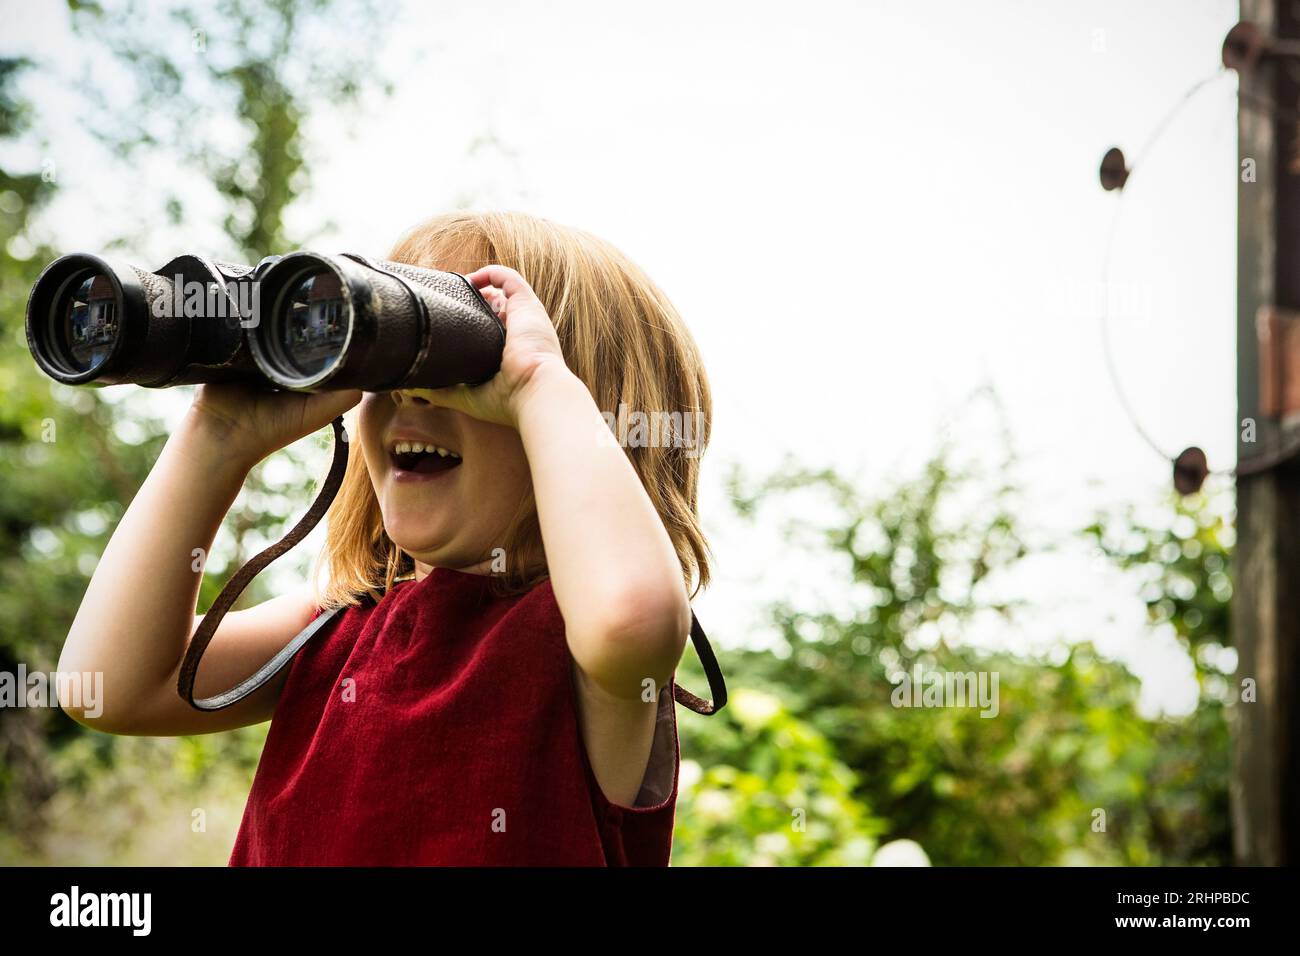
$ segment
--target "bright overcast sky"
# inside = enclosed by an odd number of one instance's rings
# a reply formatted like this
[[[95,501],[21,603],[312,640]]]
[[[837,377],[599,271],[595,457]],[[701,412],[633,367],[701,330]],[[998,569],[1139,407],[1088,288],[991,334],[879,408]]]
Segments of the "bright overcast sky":
[[[733,3],[484,3],[410,3],[380,60],[397,83],[396,95],[348,118],[321,116],[312,133],[335,146],[291,220],[305,234],[327,217],[338,226],[322,250],[382,253],[405,228],[471,194],[478,205],[517,208],[587,229],[622,247],[652,274],[684,314],[704,353],[716,396],[714,443],[705,459],[705,520],[713,532],[719,582],[696,603],[702,624],[723,647],[761,632],[763,601],[777,593],[821,593],[813,564],[788,560],[775,536],[727,521],[720,481],[730,461],[760,473],[778,468],[787,452],[806,465],[834,465],[883,490],[926,458],[949,419],[958,449],[977,454],[994,436],[986,418],[960,417],[971,393],[985,383],[997,390],[1022,467],[1025,519],[1038,537],[1086,524],[1096,506],[1160,503],[1170,469],[1134,435],[1106,375],[1098,325],[1103,258],[1117,198],[1098,187],[1097,164],[1111,144],[1134,156],[1186,90],[1218,69],[1221,40],[1238,15],[1234,2]],[[1234,452],[1235,77],[1227,73],[1192,99],[1133,175],[1116,238],[1112,317],[1116,365],[1144,425],[1169,452],[1199,443],[1215,467],[1231,466]],[[1039,606],[995,638],[1023,647],[1062,637],[1094,640],[1142,673],[1150,699],[1181,708],[1191,688],[1167,637],[1148,635],[1133,586],[1093,564],[1061,558],[1029,566],[1016,585]],[[67,251],[87,249],[112,207],[102,190],[67,189],[48,226]],[[0,0],[16,29],[0,44],[45,57],[71,45],[59,4],[42,11]],[[97,180],[70,155],[62,164],[67,181],[89,188]],[[142,264],[182,250],[151,237]],[[118,196],[148,186],[115,178]],[[74,133],[52,125],[53,149]],[[194,242],[200,230],[161,238]],[[470,150],[487,133],[497,144]]]

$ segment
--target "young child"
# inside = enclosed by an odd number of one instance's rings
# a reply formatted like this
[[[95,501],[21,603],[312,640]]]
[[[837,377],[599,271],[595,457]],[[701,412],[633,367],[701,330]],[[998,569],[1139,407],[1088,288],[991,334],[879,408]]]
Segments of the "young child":
[[[698,465],[712,411],[709,387],[696,346],[676,310],[646,274],[613,247],[587,233],[519,213],[452,213],[429,220],[399,242],[389,259],[467,275],[507,327],[501,370],[485,385],[372,393],[277,394],[241,386],[203,386],[105,548],[63,649],[59,670],[104,673],[103,708],[98,719],[68,708],[85,726],[120,734],[177,735],[220,731],[273,719],[230,862],[242,865],[668,865],[679,768],[673,678],[691,626],[689,600],[709,579],[707,548],[697,516]],[[194,693],[215,694],[246,678],[326,608],[346,606],[329,630],[313,638],[273,680],[233,706],[209,713],[192,709],[176,692],[178,668],[197,621],[196,547],[205,554],[251,467],[274,450],[315,431],[355,405],[344,484],[329,511],[323,562],[329,580],[225,616],[207,651]],[[679,412],[698,424],[689,442],[661,441],[623,448],[601,414],[621,407],[650,414]]]

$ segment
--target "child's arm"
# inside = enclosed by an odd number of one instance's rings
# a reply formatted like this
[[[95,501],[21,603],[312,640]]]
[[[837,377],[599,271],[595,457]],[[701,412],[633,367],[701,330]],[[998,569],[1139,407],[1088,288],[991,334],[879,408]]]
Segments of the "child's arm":
[[[614,440],[586,386],[560,361],[540,365],[519,397],[519,428],[530,466],[541,529],[555,596],[564,620],[578,694],[578,715],[589,760],[606,798],[621,806],[632,806],[647,775],[658,710],[659,691],[669,680],[681,657],[690,627],[690,607],[678,558],[662,522],[625,453]],[[653,693],[647,694],[646,679],[654,680]]]
[[[116,528],[96,568],[65,643],[58,666],[60,673],[102,674],[102,690],[92,707],[61,698],[63,709],[87,727],[120,734],[172,735],[213,732],[267,720],[271,715],[287,670],[244,700],[219,712],[196,711],[180,698],[175,687],[184,650],[198,623],[195,614],[202,564],[220,524],[252,466],[274,450],[318,429],[359,400],[359,392],[300,395],[261,393],[238,386],[204,386],[178,429],[171,435],[155,465]],[[224,617],[204,657],[195,696],[205,696],[224,690],[251,674],[307,624],[315,608],[309,590],[303,590]]]
[[[679,662],[690,627],[689,604],[679,559],[663,524],[625,452],[613,438],[585,384],[561,362],[547,361],[538,366],[518,398],[518,425],[530,467],[539,520],[555,596],[563,616],[571,652],[584,675],[615,698],[644,700],[645,679],[653,678],[656,690],[668,681]]]
[[[668,534],[624,450],[614,440],[588,388],[566,367],[553,324],[539,299],[517,271],[492,264],[467,277],[477,287],[494,286],[504,292],[505,349],[500,373],[486,384],[420,392],[434,401],[482,419],[517,427],[528,459],[553,591],[565,622],[568,645],[583,677],[612,701],[643,701],[647,677],[659,687],[668,682],[678,664],[690,630],[690,608],[679,560]]]

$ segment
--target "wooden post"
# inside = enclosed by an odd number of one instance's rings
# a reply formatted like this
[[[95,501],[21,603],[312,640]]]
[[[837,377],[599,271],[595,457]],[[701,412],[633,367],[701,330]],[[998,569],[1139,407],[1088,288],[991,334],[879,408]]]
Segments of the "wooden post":
[[[1233,712],[1232,812],[1236,863],[1244,865],[1294,865],[1300,862],[1300,542],[1300,469],[1294,459],[1278,467],[1238,478],[1232,626],[1239,657],[1237,699]],[[1289,113],[1300,110],[1300,60],[1282,58],[1240,73],[1239,161],[1254,160],[1254,182],[1238,177],[1238,282],[1237,355],[1239,424],[1247,418],[1256,422],[1256,442],[1239,442],[1239,459],[1244,465],[1298,438],[1296,426],[1261,409],[1258,319],[1273,307],[1300,311],[1300,122]],[[1241,0],[1241,20],[1254,23],[1268,36],[1300,41],[1300,10],[1276,0]],[[1255,702],[1242,701],[1242,682],[1254,680]],[[1277,103],[1281,116],[1259,107],[1265,103]]]

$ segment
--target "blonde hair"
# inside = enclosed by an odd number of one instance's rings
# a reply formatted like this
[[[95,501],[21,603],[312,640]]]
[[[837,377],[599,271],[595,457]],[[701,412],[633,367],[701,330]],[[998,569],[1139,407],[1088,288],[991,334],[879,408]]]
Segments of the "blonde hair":
[[[674,306],[646,273],[612,245],[586,232],[518,212],[461,212],[438,215],[408,232],[391,251],[389,260],[465,275],[492,262],[516,269],[535,291],[553,321],[568,368],[587,386],[607,420],[624,421],[626,409],[693,422],[695,434],[687,441],[624,442],[627,453],[677,552],[686,585],[692,597],[710,581],[708,547],[697,515],[699,462],[711,430],[711,393],[696,344]],[[316,573],[328,568],[328,586],[318,590],[322,608],[358,603],[362,593],[376,599],[397,581],[414,575],[414,561],[388,537],[365,461],[356,441],[351,443],[343,485],[327,513],[326,541]],[[509,560],[505,574],[493,575],[499,593],[520,593],[548,577],[535,504],[531,490],[521,502],[503,543]],[[356,433],[354,412],[349,432]]]

